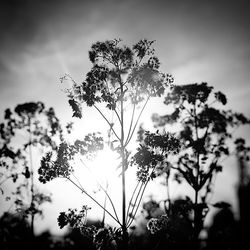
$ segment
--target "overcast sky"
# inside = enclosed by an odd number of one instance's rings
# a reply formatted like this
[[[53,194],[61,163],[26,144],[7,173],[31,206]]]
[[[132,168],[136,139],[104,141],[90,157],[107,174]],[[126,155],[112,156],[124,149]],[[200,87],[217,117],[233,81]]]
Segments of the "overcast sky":
[[[59,79],[65,73],[69,73],[78,81],[82,81],[89,68],[88,51],[92,43],[106,39],[121,38],[125,44],[132,44],[143,38],[156,40],[155,45],[156,52],[162,64],[162,71],[173,74],[177,84],[206,81],[217,89],[223,91],[228,96],[229,102],[228,107],[244,113],[250,117],[249,99],[250,93],[250,28],[250,6],[249,1],[237,0],[233,1],[227,0],[172,0],[153,1],[133,0],[124,1],[110,0],[97,1],[63,0],[1,0],[0,5],[0,115],[2,119],[4,109],[8,107],[12,108],[17,104],[30,101],[43,101],[48,106],[53,106],[61,119],[66,119],[72,115],[65,95],[61,90]],[[245,135],[249,141],[249,128]]]

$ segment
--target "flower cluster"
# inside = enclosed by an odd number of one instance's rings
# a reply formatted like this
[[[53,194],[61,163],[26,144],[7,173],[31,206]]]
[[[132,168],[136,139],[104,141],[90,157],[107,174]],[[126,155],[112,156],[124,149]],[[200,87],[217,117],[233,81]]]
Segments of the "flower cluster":
[[[67,178],[73,171],[73,170],[69,163],[69,158],[70,156],[69,149],[68,145],[64,142],[60,144],[57,154],[57,158],[54,162],[52,159],[52,152],[48,152],[42,159],[40,168],[38,169],[39,179],[40,182],[45,183],[54,179],[54,178],[61,177]]]
[[[159,67],[158,62],[158,58],[154,57],[150,57],[152,58],[149,58],[148,62],[134,68],[133,69],[130,74],[128,80],[131,86],[131,90],[130,95],[132,102],[132,103],[136,103],[140,102],[144,100],[144,96],[160,97],[164,92],[166,87],[169,84],[167,76],[159,71],[158,68]]]
[[[179,140],[169,133],[162,134],[156,133],[151,133],[148,131],[144,131],[144,135],[142,136],[142,140],[140,145],[137,149],[137,151],[131,160],[131,165],[136,165],[138,169],[137,174],[137,178],[139,181],[146,182],[150,178],[152,179],[156,177],[155,171],[157,166],[161,169],[163,169],[166,162],[166,160],[169,154],[176,154],[179,152],[180,144]]]
[[[84,140],[76,140],[73,145],[70,146],[74,154],[79,153],[83,156],[85,156],[84,155],[88,157],[93,155],[94,154],[98,151],[102,150],[104,146],[103,143],[103,139],[100,135],[99,133],[88,133],[84,138]]]
[[[182,85],[177,85],[173,87],[173,91],[167,94],[165,98],[165,104],[176,104],[186,102],[190,104],[193,104],[198,100],[204,104],[207,100],[213,88],[214,87],[207,86],[207,83],[203,82],[204,83],[198,84],[198,83]]]
[[[86,75],[86,79],[80,84],[76,83],[70,76],[66,75],[62,80],[71,80],[73,83],[71,88],[67,90],[69,99],[69,103],[73,110],[73,116],[80,118],[82,118],[82,111],[81,104],[84,103],[88,106],[92,106],[102,102],[106,103],[106,107],[111,110],[115,109],[118,103],[122,100],[130,100],[133,104],[137,104],[151,96],[156,97],[162,96],[166,87],[172,85],[173,81],[173,77],[169,74],[164,74],[159,71],[160,61],[154,54],[154,50],[152,47],[153,41],[141,40],[131,48],[119,45],[122,40],[118,39],[101,42],[97,42],[93,44],[89,53],[89,58],[93,65],[89,72]]]
[[[137,173],[137,177],[138,181],[146,182],[147,181],[149,177],[154,177],[152,176],[154,175],[150,176],[150,169],[153,169],[159,163],[163,160],[163,156],[158,154],[157,154],[148,147],[141,144],[139,148],[137,148],[137,153],[133,156],[131,161],[131,165],[136,165],[138,169]]]
[[[61,143],[58,149],[56,158],[54,161],[52,152],[48,152],[41,160],[41,165],[38,171],[39,175],[39,180],[43,183],[50,181],[55,178],[59,177],[68,178],[73,171],[70,161],[74,160],[75,155],[78,153],[87,157],[91,157],[97,151],[103,149],[103,139],[100,135],[95,133],[92,133],[85,136],[84,140],[77,140],[71,145],[65,142]]]
[[[57,220],[58,222],[58,224],[61,229],[67,225],[68,225],[73,228],[80,228],[84,226],[86,221],[87,211],[91,208],[87,207],[89,206],[83,205],[81,210],[78,213],[77,209],[68,209],[68,212],[61,212]]]
[[[75,209],[68,209],[68,212],[61,212],[57,220],[58,220],[58,224],[61,229],[66,226],[68,225],[73,228],[79,229],[82,235],[85,237],[90,238],[93,243],[97,250],[98,249],[117,249],[117,243],[122,240],[121,237],[120,230],[115,228],[113,229],[110,227],[103,227],[99,228],[93,225],[86,225],[86,220],[87,212],[90,208],[84,205],[80,211],[79,212]]]
[[[20,116],[26,116],[26,115],[30,117],[35,115],[37,113],[41,113],[44,109],[44,104],[42,102],[38,102],[34,103],[35,102],[29,102],[31,103],[26,103],[18,105],[15,109],[15,112]]]
[[[117,238],[117,232],[111,228],[105,228],[105,227],[97,230],[94,236],[94,238],[93,242],[97,250],[98,249],[117,249],[117,242],[116,244]]]
[[[173,134],[169,133],[160,134],[159,132],[153,133],[148,132],[150,131],[145,131],[145,137],[144,141],[145,145],[146,145],[154,149],[161,149],[159,150],[165,153],[171,153],[176,154],[179,152],[180,146],[180,142]]]
[[[80,232],[81,232],[83,236],[89,238],[93,243],[96,249],[109,249],[111,250],[120,249],[119,246],[121,245],[122,239],[122,232],[120,228],[119,229],[108,227],[101,227],[99,228],[93,225],[82,225],[80,228]]]
[[[244,161],[249,161],[250,159],[250,147],[246,145],[245,139],[241,138],[237,138],[239,139],[236,139],[234,143],[235,143],[237,155],[239,160]]]
[[[162,230],[164,230],[167,226],[169,221],[169,217],[166,215],[162,215],[158,218],[152,218],[148,221],[147,225],[147,229],[149,230],[151,234],[156,234]]]

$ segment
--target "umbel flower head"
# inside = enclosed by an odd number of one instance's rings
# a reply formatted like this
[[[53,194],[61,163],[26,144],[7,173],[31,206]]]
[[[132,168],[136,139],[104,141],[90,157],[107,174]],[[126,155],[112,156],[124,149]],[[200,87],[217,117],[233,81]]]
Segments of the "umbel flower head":
[[[132,156],[131,165],[136,165],[138,170],[137,173],[137,177],[138,181],[147,182],[148,178],[152,179],[156,177],[155,171],[156,167],[166,163],[165,162],[169,154],[178,154],[180,147],[180,143],[178,139],[174,135],[169,133],[161,134],[159,132],[153,133],[148,131],[144,131],[142,136],[142,140],[140,145],[137,149],[137,151],[133,157]]]
[[[169,219],[167,215],[162,215],[158,218],[152,218],[148,221],[147,225],[147,229],[149,230],[151,234],[155,234],[166,228],[168,223]]]
[[[80,118],[82,118],[82,111],[81,104],[84,103],[88,106],[92,106],[102,102],[102,103],[106,103],[106,107],[111,110],[115,109],[121,100],[130,100],[133,104],[137,104],[150,97],[159,97],[163,95],[166,87],[173,83],[173,77],[169,74],[163,74],[159,69],[160,64],[159,60],[154,54],[154,50],[152,47],[153,41],[141,40],[131,48],[126,46],[122,46],[120,38],[103,42],[97,42],[93,44],[89,53],[89,58],[93,65],[90,71],[86,74],[86,78],[81,84],[77,84],[70,76],[66,75],[61,80],[72,80],[73,83],[72,88],[67,90],[69,99],[69,103],[73,110],[73,116]]]
[[[76,140],[72,145],[65,142],[62,142],[59,147],[54,161],[52,152],[48,152],[41,160],[41,165],[38,171],[39,175],[39,182],[45,183],[54,179],[58,177],[68,178],[73,172],[72,164],[71,166],[70,162],[74,160],[75,155],[78,154],[88,157],[92,156],[97,151],[103,149],[103,138],[97,133],[91,133],[85,136],[84,140]]]
[[[58,222],[58,224],[61,229],[65,226],[68,225],[73,228],[80,228],[85,226],[86,216],[87,218],[87,211],[91,208],[87,207],[89,206],[83,205],[81,210],[78,213],[77,209],[68,209],[68,212],[61,212],[57,220]]]

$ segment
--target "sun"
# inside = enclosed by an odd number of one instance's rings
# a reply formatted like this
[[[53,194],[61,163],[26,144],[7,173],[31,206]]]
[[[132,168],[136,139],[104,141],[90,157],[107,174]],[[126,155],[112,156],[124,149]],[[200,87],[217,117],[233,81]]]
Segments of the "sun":
[[[120,171],[119,165],[120,161],[119,154],[112,150],[107,146],[102,149],[104,150],[99,151],[96,156],[93,160],[89,162],[89,166],[93,174],[95,175],[99,182],[103,183],[102,184],[106,183],[110,183],[114,181],[115,179],[119,178]]]

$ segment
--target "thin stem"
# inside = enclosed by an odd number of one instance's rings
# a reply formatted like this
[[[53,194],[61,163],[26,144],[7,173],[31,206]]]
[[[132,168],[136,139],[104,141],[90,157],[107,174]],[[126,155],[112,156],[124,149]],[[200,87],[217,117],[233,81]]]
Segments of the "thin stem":
[[[200,221],[199,221],[200,219],[198,213],[198,199],[200,184],[200,156],[199,152],[200,151],[196,152],[196,156],[197,160],[196,164],[197,170],[195,188],[195,196],[194,213],[194,231],[196,240],[198,240],[198,236],[200,231],[200,225],[199,227]],[[194,103],[194,118],[195,128],[196,138],[197,142],[199,140],[198,129],[197,119],[196,108],[196,103]]]
[[[121,119],[117,111],[116,110],[115,108],[114,111],[118,119],[120,124],[121,124]]]
[[[106,214],[105,210],[103,210],[103,214],[102,225],[104,228],[105,220],[105,214]],[[104,202],[104,208],[106,209],[107,195],[105,195]],[[108,182],[106,182],[106,192],[108,189]]]
[[[171,203],[170,194],[169,179],[169,174],[167,174],[166,179],[166,186],[167,192],[168,206],[168,216],[171,211]],[[166,210],[166,207],[165,208]]]
[[[68,177],[64,177],[68,180],[74,185],[83,193],[86,195],[93,201],[108,214],[121,226],[122,226],[120,222],[105,208],[95,199],[83,189],[77,184]]]
[[[146,101],[143,106],[143,108],[142,108],[138,117],[134,126],[131,134],[130,136],[127,140],[126,139],[125,146],[127,146],[132,138],[133,135],[138,123],[141,116],[149,100],[150,96],[149,95]]]
[[[207,105],[209,107],[213,105],[213,104],[217,102],[217,99],[213,100],[212,102]]]
[[[130,199],[127,211],[127,213],[126,217],[128,218],[129,214],[130,206],[131,208],[133,198],[139,185],[140,181],[138,181],[136,186],[133,191],[132,195]]]
[[[76,180],[81,188],[83,189],[83,187],[80,182],[78,178],[72,173],[71,172],[72,175]]]
[[[132,214],[131,220],[127,226],[127,228],[130,227],[130,226],[133,222],[139,208],[141,201],[147,185],[150,179],[149,177],[145,184],[140,197],[139,201],[137,205],[136,211],[135,212],[133,216]]]
[[[127,244],[127,242],[125,242],[125,234],[127,233],[126,228],[126,191],[125,172],[126,168],[125,163],[125,154],[124,135],[124,110],[123,101],[124,95],[122,82],[120,77],[121,95],[121,139],[120,141],[121,145],[121,149],[122,167],[122,229],[124,236],[124,244]]]
[[[199,139],[198,132],[197,115],[196,112],[196,106],[194,102],[194,113],[193,117],[194,117],[195,126],[196,140],[198,140]]]
[[[70,74],[65,74],[64,76],[60,78],[61,82],[61,83],[65,80],[71,80],[75,85],[79,85],[78,84],[73,78]]]
[[[189,109],[182,104],[179,106],[186,110],[188,114],[192,117],[194,117],[194,116]]]
[[[150,179],[150,178],[156,167],[156,165],[152,170],[145,184],[143,183],[141,184],[144,184],[143,190],[142,190],[140,198],[138,203],[137,204],[136,210],[134,214],[134,215],[131,216],[131,220],[128,222],[127,227],[127,228],[130,227],[130,226],[134,220],[135,217],[140,205],[141,201],[147,185]]]
[[[196,152],[196,156],[197,160],[196,164],[197,170],[196,180],[195,197],[195,203],[197,206],[198,202],[198,196],[199,188],[198,190],[199,185],[200,171],[199,156],[200,156],[199,152],[200,151]],[[197,118],[196,109],[196,105],[194,102],[194,119],[195,127],[196,141],[200,140],[199,139],[198,130]]]
[[[121,155],[122,175],[122,248],[123,250],[127,250],[128,248],[128,234],[126,224],[126,179],[125,172],[127,168],[127,162],[125,156],[126,147],[124,139],[124,95],[126,91],[126,89],[124,92],[124,87],[121,77],[120,72],[119,74],[119,79],[118,79],[120,87],[120,106],[121,108],[120,112],[121,123],[121,134],[120,145]],[[118,71],[119,73],[120,71],[119,66],[117,63],[116,67]]]
[[[129,129],[126,140],[127,143],[129,136],[130,138],[130,135],[133,123],[135,110],[135,105],[134,103],[133,108],[132,115]]]
[[[107,191],[107,190],[104,189],[104,188],[96,178],[94,177],[94,178],[96,182],[102,190],[106,195],[108,198],[110,202],[112,207],[115,214],[115,216],[117,220],[117,221],[121,222],[120,221],[117,214],[114,204],[110,196]],[[83,161],[84,160],[80,159],[81,163],[87,168],[90,173],[94,176],[94,174],[92,172],[89,168]]]
[[[205,200],[207,200],[207,197],[211,189],[210,189],[212,182],[212,180],[214,176],[212,173],[213,173],[215,166],[217,166],[218,158],[217,159],[213,164],[215,165],[213,165],[214,167],[210,169],[211,170],[207,173],[207,177],[208,176],[210,177],[207,179],[204,179],[204,184],[203,184],[204,186],[208,179],[208,181],[208,182],[206,190],[204,197],[205,197]]]
[[[31,193],[31,204],[30,206],[32,210],[31,215],[31,230],[32,238],[34,235],[34,216],[35,216],[33,212],[34,204],[34,178],[33,165],[32,150],[31,145],[32,141],[31,126],[31,119],[29,116],[29,149],[30,165],[30,169],[31,187],[30,189]]]
[[[108,124],[116,137],[119,141],[121,140],[118,136],[113,128],[113,123],[112,125],[104,115],[100,109],[95,105],[94,106],[97,111],[98,111]]]
[[[138,199],[141,192],[142,188],[144,184],[143,181],[140,186],[139,190],[135,199],[135,202],[131,212],[130,211],[131,217],[127,220],[127,224],[130,222],[133,217],[133,213],[135,208],[137,204]],[[129,215],[129,210],[128,213]]]

